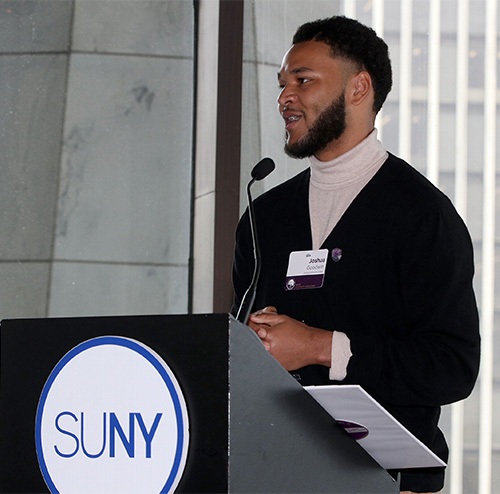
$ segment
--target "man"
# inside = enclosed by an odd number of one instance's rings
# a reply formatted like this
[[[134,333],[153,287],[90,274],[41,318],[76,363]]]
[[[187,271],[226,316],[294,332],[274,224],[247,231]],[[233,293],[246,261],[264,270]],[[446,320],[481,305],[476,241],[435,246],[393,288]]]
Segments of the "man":
[[[280,91],[278,102],[286,133],[285,152],[297,158],[309,157],[310,168],[256,199],[255,209],[262,259],[262,270],[253,313],[247,323],[259,336],[268,351],[303,385],[359,384],[446,462],[448,454],[447,443],[437,426],[441,405],[463,399],[471,392],[477,376],[479,361],[478,315],[472,286],[473,268],[472,244],[465,226],[448,199],[411,166],[385,151],[375,135],[374,120],[392,86],[391,67],[386,44],[368,27],[342,16],[304,24],[295,34],[291,48],[285,55],[278,76]],[[249,221],[245,213],[238,226],[234,265],[235,309],[239,305],[254,273]],[[444,484],[444,468],[402,470],[401,491],[438,492]],[[306,276],[310,268],[314,276]]]

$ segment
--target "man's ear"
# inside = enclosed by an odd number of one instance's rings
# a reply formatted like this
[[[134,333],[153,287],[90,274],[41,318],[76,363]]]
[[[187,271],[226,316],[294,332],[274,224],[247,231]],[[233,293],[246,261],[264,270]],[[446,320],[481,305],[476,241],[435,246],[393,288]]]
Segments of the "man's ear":
[[[353,76],[349,84],[351,104],[358,106],[368,98],[373,95],[373,88],[372,84],[371,77],[367,71],[362,71]]]

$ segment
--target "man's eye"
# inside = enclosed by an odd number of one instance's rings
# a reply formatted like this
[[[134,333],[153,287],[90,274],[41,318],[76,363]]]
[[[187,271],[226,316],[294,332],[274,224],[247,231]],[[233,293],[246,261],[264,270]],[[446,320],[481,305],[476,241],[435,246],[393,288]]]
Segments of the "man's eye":
[[[303,84],[308,82],[312,79],[306,78],[299,78],[298,80],[300,84]]]

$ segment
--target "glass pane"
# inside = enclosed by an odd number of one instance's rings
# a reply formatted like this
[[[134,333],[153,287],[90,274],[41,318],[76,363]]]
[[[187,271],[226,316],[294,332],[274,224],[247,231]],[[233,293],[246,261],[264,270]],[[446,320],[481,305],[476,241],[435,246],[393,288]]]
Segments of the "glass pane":
[[[182,0],[36,0],[1,1],[0,6],[0,87],[3,95],[0,105],[0,139],[3,156],[0,189],[0,318],[187,312],[188,295],[193,87],[193,2]]]
[[[282,150],[283,140],[283,126],[277,112],[276,97],[278,93],[275,77],[284,53],[288,48],[295,29],[304,22],[337,14],[345,14],[375,28],[389,44],[394,74],[393,87],[378,123],[381,138],[387,150],[397,155],[408,152],[407,160],[422,173],[429,173],[429,157],[437,156],[438,165],[437,184],[455,203],[468,225],[475,246],[476,266],[475,289],[483,320],[494,314],[494,361],[491,373],[482,376],[471,397],[465,402],[463,422],[452,423],[451,409],[444,410],[441,424],[451,444],[452,433],[463,430],[463,443],[450,445],[463,451],[463,463],[448,468],[448,484],[443,492],[453,492],[449,484],[455,469],[463,482],[460,488],[465,493],[477,492],[481,474],[480,463],[488,456],[481,448],[478,433],[481,423],[488,419],[487,402],[480,397],[480,383],[491,385],[492,415],[498,417],[500,361],[497,316],[499,309],[498,283],[500,272],[495,274],[496,283],[483,284],[485,270],[498,271],[498,240],[493,239],[495,254],[485,260],[485,233],[499,225],[500,201],[484,204],[483,199],[496,188],[495,179],[486,173],[493,157],[498,170],[500,162],[487,134],[495,125],[488,117],[489,108],[496,108],[496,125],[497,143],[500,125],[498,106],[499,47],[498,42],[499,8],[494,9],[496,27],[488,27],[494,2],[472,0],[468,2],[419,0],[341,0],[337,2],[310,1],[246,0],[245,15],[244,82],[242,152],[241,209],[247,206],[244,190],[252,166],[265,155],[276,160],[277,169],[269,178],[255,185],[255,195],[289,178],[308,165],[307,160],[299,161],[286,157]],[[498,453],[499,423],[493,418],[492,431],[492,463],[491,486],[497,486],[500,461]],[[487,40],[489,28],[493,30],[492,38],[496,40],[496,52],[488,58]],[[437,80],[439,101],[433,108],[429,100]],[[430,33],[437,24],[439,32],[437,44],[432,46]],[[488,93],[488,81],[496,77],[497,94]],[[439,52],[439,67],[433,72],[431,60]],[[490,310],[483,300],[488,297],[493,297],[494,307]],[[460,23],[464,14],[466,28]],[[440,6],[436,18],[436,2]],[[409,87],[401,87],[406,79]],[[488,220],[495,213],[495,221]],[[454,489],[459,489],[455,479]]]

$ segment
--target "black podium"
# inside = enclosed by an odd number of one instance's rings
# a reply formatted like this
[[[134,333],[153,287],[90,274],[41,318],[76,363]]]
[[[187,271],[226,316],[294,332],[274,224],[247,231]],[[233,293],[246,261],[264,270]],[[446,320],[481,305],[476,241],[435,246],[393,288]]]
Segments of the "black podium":
[[[226,314],[174,316],[169,315],[9,320],[1,321],[0,333],[0,493],[50,493],[40,469],[35,442],[35,419],[42,391],[55,366],[74,348],[86,341],[105,336],[118,336],[138,341],[155,351],[170,367],[182,390],[189,416],[189,448],[183,472],[174,492],[183,493],[233,492],[238,493],[399,493],[398,484],[352,439],[335,422],[267,352],[253,332]]]

